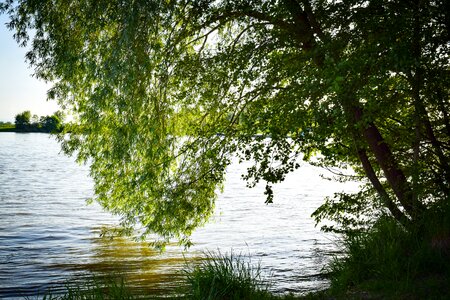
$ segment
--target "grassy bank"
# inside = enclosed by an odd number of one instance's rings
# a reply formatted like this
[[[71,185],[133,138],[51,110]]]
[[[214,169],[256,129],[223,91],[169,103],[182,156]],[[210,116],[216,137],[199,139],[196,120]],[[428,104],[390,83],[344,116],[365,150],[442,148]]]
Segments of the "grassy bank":
[[[381,218],[369,231],[349,234],[343,240],[343,244],[345,256],[335,259],[330,266],[331,278],[331,287],[328,295],[353,295],[360,298],[369,297],[376,299],[450,299],[450,218],[449,209],[444,207],[435,207],[430,209],[428,214],[410,230],[405,229],[389,218]]]
[[[0,132],[14,132],[16,131],[15,126],[16,125],[10,124],[0,124]]]
[[[57,129],[51,129],[32,125],[19,129],[13,124],[0,124],[0,132],[6,132],[27,133],[57,133],[61,132],[62,128],[63,127],[61,127]]]
[[[52,132],[42,128],[36,128],[18,129],[14,126],[2,126],[4,127],[0,127],[0,132],[6,132],[25,133],[56,133],[60,132],[60,130]]]

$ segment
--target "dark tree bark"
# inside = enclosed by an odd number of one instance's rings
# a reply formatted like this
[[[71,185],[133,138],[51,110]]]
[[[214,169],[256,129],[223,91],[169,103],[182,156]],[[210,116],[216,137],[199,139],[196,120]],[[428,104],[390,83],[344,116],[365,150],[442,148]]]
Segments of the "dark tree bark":
[[[377,127],[374,123],[370,122],[363,127],[363,136],[380,167],[383,171],[389,184],[394,192],[397,198],[405,210],[411,217],[415,218],[418,216],[418,212],[423,210],[424,208],[422,204],[413,202],[413,191],[404,173],[399,166],[389,146],[383,138]],[[353,106],[351,109],[356,122],[362,122],[363,118],[363,110],[358,106]]]
[[[366,150],[359,148],[361,149],[357,149],[358,158],[359,158],[361,162],[366,175],[370,181],[385,205],[397,221],[406,227],[410,226],[410,221],[407,216],[403,213],[391,199],[379,180],[371,164],[367,155]]]

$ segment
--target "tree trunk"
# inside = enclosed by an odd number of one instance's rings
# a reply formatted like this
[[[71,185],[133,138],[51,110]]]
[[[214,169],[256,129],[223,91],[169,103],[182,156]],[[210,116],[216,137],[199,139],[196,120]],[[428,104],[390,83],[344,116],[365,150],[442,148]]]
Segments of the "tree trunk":
[[[392,200],[389,196],[379,180],[369,160],[365,149],[360,148],[356,151],[361,162],[366,175],[379,195],[385,205],[397,221],[406,227],[410,226],[410,221],[406,215],[402,212]]]
[[[414,203],[412,190],[408,181],[402,170],[400,168],[389,146],[383,138],[377,127],[373,122],[369,122],[362,130],[363,137],[369,146],[369,148],[374,155],[378,164],[383,171],[389,184],[397,197],[397,198],[405,210],[412,218],[416,218],[419,211],[424,209],[420,203]],[[361,107],[357,106],[353,106],[350,108],[356,122],[361,122],[363,119],[363,111]]]

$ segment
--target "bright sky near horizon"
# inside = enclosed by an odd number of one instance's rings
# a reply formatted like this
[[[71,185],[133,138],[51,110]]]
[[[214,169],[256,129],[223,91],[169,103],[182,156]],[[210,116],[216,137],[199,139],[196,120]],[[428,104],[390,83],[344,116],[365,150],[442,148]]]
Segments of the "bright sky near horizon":
[[[25,61],[25,57],[26,49],[18,46],[12,36],[13,32],[8,30],[5,25],[8,21],[8,17],[4,15],[0,15],[0,121],[9,121],[13,122],[15,115],[29,109],[31,113],[39,116],[52,114],[59,109],[56,101],[46,101],[46,93],[50,86],[44,82],[32,77],[33,71]]]

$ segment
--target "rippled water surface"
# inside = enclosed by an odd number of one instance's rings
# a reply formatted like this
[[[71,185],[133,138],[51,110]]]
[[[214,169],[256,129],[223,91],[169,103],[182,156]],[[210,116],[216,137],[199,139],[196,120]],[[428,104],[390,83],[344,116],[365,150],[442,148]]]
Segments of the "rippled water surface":
[[[276,187],[274,204],[264,205],[263,185],[249,190],[239,176],[245,171],[246,165],[233,164],[228,170],[224,193],[219,196],[214,218],[204,227],[197,230],[192,237],[195,245],[186,252],[176,246],[169,246],[166,252],[161,254],[147,247],[145,243],[138,243],[129,239],[101,237],[100,232],[112,230],[118,223],[118,219],[102,211],[96,204],[87,206],[85,200],[92,196],[92,184],[87,166],[76,165],[72,158],[61,155],[58,143],[47,134],[34,134],[0,133],[0,298],[9,298],[41,295],[50,288],[55,292],[66,283],[90,274],[99,275],[112,272],[122,274],[134,289],[154,293],[167,294],[172,292],[180,279],[179,270],[183,267],[185,259],[196,259],[205,250],[251,254],[253,262],[259,262],[273,282],[272,291],[277,292],[301,292],[325,287],[328,283],[318,275],[336,248],[335,237],[318,231],[309,215],[320,205],[325,196],[354,187],[320,179],[323,170],[304,165],[288,177],[286,181]]]

